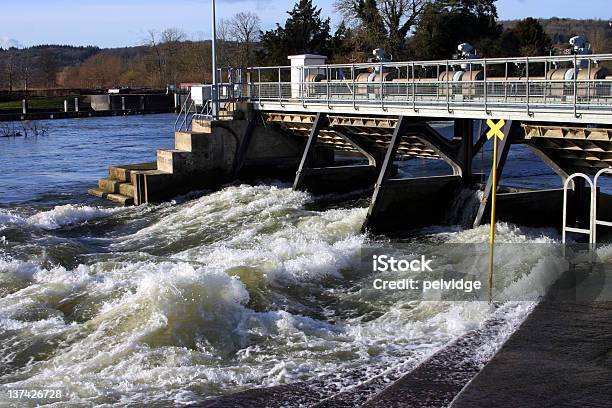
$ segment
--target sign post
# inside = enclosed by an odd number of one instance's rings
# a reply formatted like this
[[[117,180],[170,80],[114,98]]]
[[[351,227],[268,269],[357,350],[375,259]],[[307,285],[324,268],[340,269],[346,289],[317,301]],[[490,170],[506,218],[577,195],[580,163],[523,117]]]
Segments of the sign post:
[[[494,257],[495,230],[496,216],[496,204],[497,182],[497,140],[503,140],[504,136],[502,129],[506,122],[502,119],[495,123],[492,119],[487,119],[487,124],[490,129],[487,133],[487,139],[494,138],[494,145],[492,169],[491,211],[490,232],[490,245],[489,268],[489,302],[492,302],[493,294],[493,279]]]

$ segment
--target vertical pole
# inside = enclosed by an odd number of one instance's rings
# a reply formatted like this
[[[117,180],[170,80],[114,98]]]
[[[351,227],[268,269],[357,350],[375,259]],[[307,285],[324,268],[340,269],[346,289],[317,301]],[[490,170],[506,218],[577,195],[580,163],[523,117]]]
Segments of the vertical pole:
[[[573,86],[574,102],[573,100],[574,117],[578,118],[577,111],[577,79],[578,73],[577,58],[575,53],[574,55],[574,73],[573,78],[574,76]]]
[[[530,115],[530,87],[529,66],[529,59],[530,58],[526,57],[526,93],[527,113],[529,117]]]
[[[79,112],[79,99],[77,96],[75,99],[74,97],[75,111],[75,112]]]
[[[490,233],[490,246],[489,269],[489,275],[488,279],[489,287],[489,302],[492,302],[493,292],[493,279],[494,257],[494,252],[496,213],[496,202],[497,180],[497,135],[494,135],[494,146],[492,170],[491,210]]]
[[[513,124],[512,120],[507,120],[503,128],[504,137],[498,150],[496,157],[496,184],[502,172],[514,137]],[[474,227],[481,225],[490,206],[491,201],[490,201],[493,191],[493,169],[491,169],[483,194],[474,222]],[[484,146],[482,148],[484,151]]]
[[[355,78],[355,70],[353,62],[351,65],[352,86],[353,108],[355,110],[357,110],[356,105],[356,95],[357,89],[355,83],[356,85]]]
[[[212,54],[212,105],[212,115],[214,119],[217,119],[218,111],[218,96],[217,75],[216,52],[216,7],[215,0],[212,0],[212,44],[211,48]]]
[[[412,93],[413,111],[415,112],[417,111],[416,106],[416,92],[415,73],[415,66],[413,62],[412,64],[411,70],[412,78]]]
[[[65,113],[68,112],[68,101],[66,98],[64,101],[64,111]]]
[[[261,102],[262,97],[261,88],[261,68],[258,68],[258,101],[261,108],[262,103]]]
[[[446,66],[445,70],[446,74],[445,73],[446,79],[446,97],[447,111],[450,112],[450,98],[449,79],[449,63],[447,59],[446,62]]]
[[[28,100],[24,99],[22,101],[22,114],[27,114],[27,101]]]
[[[380,63],[380,73],[379,71],[380,79],[380,93],[381,105],[381,109],[384,110],[384,103],[383,99],[384,97],[383,90],[384,86],[383,81],[384,81],[383,74],[383,65],[384,64]]]
[[[282,107],[282,98],[281,79],[281,69],[279,66],[278,71],[278,95],[279,103]]]
[[[504,103],[507,103],[508,95],[508,88],[510,85],[508,81],[508,62],[506,62],[505,65],[505,75],[504,84],[505,82],[504,91]]]
[[[488,115],[488,99],[487,78],[487,64],[486,59],[487,58],[483,59],[483,74],[484,78],[483,82],[484,90],[484,106],[485,114]],[[474,79],[473,77],[472,80]]]

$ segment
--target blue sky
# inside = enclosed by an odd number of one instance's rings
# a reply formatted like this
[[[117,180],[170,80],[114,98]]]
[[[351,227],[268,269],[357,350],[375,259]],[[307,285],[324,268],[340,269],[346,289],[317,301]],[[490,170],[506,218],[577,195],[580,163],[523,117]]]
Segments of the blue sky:
[[[181,28],[193,38],[210,38],[210,0],[103,0],[76,1],[72,0],[0,0],[0,39],[15,39],[25,45],[53,43],[84,45],[90,44],[106,47],[142,44],[148,30],[175,27]],[[496,4],[500,18],[505,19],[532,17],[552,17],[597,18],[608,19],[612,18],[611,0],[585,0],[581,2],[566,0],[498,0]],[[228,17],[239,11],[254,11],[261,17],[264,29],[273,27],[276,22],[285,22],[286,10],[292,7],[293,0],[217,0],[217,10],[218,18]],[[335,26],[341,19],[333,10],[333,0],[313,0],[317,5],[323,8],[323,13],[331,17]]]

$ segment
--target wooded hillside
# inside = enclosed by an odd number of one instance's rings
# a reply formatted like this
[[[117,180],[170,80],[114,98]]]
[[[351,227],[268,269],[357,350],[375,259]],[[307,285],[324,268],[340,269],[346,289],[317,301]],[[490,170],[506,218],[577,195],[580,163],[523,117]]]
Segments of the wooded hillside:
[[[268,31],[261,31],[259,17],[253,12],[240,12],[228,20],[221,20],[218,25],[218,66],[242,66],[287,64],[286,55],[317,52],[327,55],[330,62],[362,62],[369,58],[373,48],[384,47],[396,60],[452,58],[458,44],[469,41],[486,57],[545,55],[568,47],[567,42],[573,35],[584,35],[597,53],[612,53],[612,24],[602,20],[579,20],[562,18],[498,21],[495,0],[336,0],[334,7],[344,18],[339,26],[332,30],[330,19],[322,17],[322,11],[309,0],[299,0],[288,13],[287,21]],[[107,49],[61,45],[42,45],[21,49],[0,49],[0,90],[25,90],[37,88],[76,88],[101,89],[113,87],[161,87],[182,82],[210,82],[211,42],[190,40],[180,29],[167,29],[161,32],[151,31],[141,46]]]

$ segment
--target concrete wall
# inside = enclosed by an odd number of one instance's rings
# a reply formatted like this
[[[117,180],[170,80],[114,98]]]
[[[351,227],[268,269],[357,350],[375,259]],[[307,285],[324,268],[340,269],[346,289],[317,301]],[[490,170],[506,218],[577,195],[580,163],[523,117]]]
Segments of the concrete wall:
[[[453,202],[455,196],[461,185],[461,176],[438,176],[406,179],[391,179],[386,182],[378,199],[377,208],[377,213],[372,215],[368,221],[368,229],[374,233],[400,233],[404,230],[432,225],[443,224],[450,206]]]
[[[91,105],[92,109],[96,111],[113,110],[123,110],[123,98],[125,98],[125,110],[134,110],[145,111],[149,110],[156,111],[166,111],[172,109],[174,106],[173,94],[114,94],[90,95]]]

